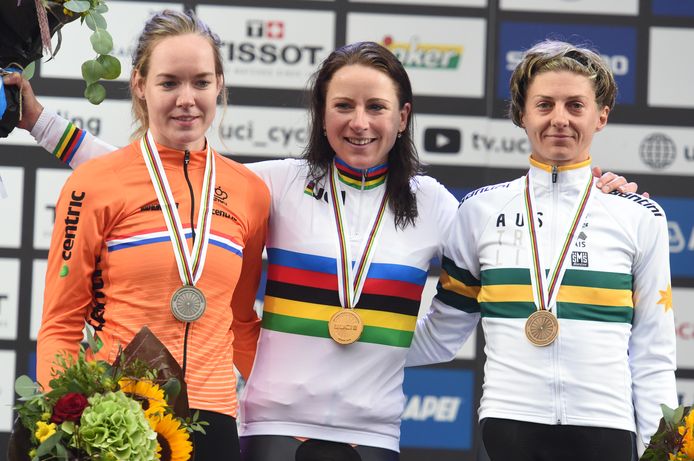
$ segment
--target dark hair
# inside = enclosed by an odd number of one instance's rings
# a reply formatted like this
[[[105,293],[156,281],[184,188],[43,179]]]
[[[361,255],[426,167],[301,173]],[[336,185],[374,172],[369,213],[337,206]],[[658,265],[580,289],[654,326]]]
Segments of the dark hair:
[[[527,89],[536,75],[544,72],[555,71],[567,71],[586,76],[592,81],[596,97],[596,102],[601,109],[606,106],[611,110],[614,106],[617,92],[617,87],[611,69],[598,53],[588,48],[557,40],[545,40],[538,43],[524,53],[522,60],[516,67],[510,79],[510,91],[511,99],[509,109],[509,115],[514,124],[521,127]]]
[[[222,43],[218,36],[202,21],[196,15],[193,11],[183,12],[172,10],[162,10],[151,17],[146,23],[138,39],[132,58],[131,90],[132,112],[137,125],[133,138],[141,137],[149,127],[147,106],[145,101],[137,98],[132,90],[135,74],[139,73],[141,77],[146,78],[149,72],[150,59],[154,48],[162,39],[189,34],[196,34],[206,39],[212,47],[215,64],[215,70],[217,77],[224,81],[223,72],[223,62],[220,49]],[[221,103],[225,110],[227,103],[226,90],[222,87],[221,96]]]
[[[325,176],[336,153],[323,133],[325,122],[326,96],[329,83],[336,72],[341,68],[348,65],[360,65],[373,68],[389,76],[395,84],[400,110],[408,103],[412,106],[413,96],[409,78],[403,66],[388,49],[374,42],[359,42],[349,44],[335,50],[323,61],[311,80],[309,108],[310,114],[310,135],[303,157],[309,163],[311,179],[318,181]],[[405,128],[396,139],[394,144],[388,155],[388,178],[386,184],[386,192],[391,210],[395,216],[395,225],[403,228],[413,223],[418,214],[415,194],[412,190],[410,180],[423,170],[412,140],[412,112],[410,111]]]

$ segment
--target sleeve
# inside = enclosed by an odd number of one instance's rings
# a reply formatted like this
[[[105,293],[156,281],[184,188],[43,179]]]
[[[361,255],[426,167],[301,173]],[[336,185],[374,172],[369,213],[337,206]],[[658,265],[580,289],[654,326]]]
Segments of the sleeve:
[[[116,150],[117,148],[95,137],[90,133],[77,127],[54,112],[44,109],[30,133],[35,139],[38,145],[50,152],[61,161],[74,169],[88,160]]]
[[[267,225],[269,213],[270,197],[268,190],[262,182],[256,180],[251,182],[262,193],[250,194],[258,198],[250,209],[254,212],[254,220],[253,225],[249,231],[249,237],[244,246],[243,259],[240,276],[232,298],[231,305],[233,313],[232,329],[234,333],[234,363],[243,376],[248,379],[254,362],[260,329],[260,320],[254,308],[255,301],[262,269],[262,254],[267,233]]]
[[[82,170],[78,170],[69,177],[60,194],[56,207],[56,221],[53,228],[46,273],[42,321],[37,341],[37,379],[47,390],[51,379],[53,363],[57,354],[65,353],[76,355],[82,338],[87,314],[94,301],[92,282],[103,241],[105,222],[103,208],[104,197],[99,198],[87,180],[92,175]]]
[[[636,417],[637,429],[645,445],[657,429],[662,413],[659,405],[665,404],[672,408],[676,407],[678,403],[675,378],[676,360],[676,339],[672,300],[669,257],[669,240],[666,216],[656,217],[649,214],[649,220],[639,227],[638,241],[640,249],[637,253],[633,269],[634,283],[633,293],[634,307],[634,315],[629,346],[629,359],[632,378],[633,399]]]
[[[480,316],[480,311],[477,297],[480,288],[479,273],[479,258],[477,254],[473,226],[480,219],[470,219],[471,207],[464,202],[456,212],[447,207],[442,210],[454,217],[443,240],[441,271],[437,291],[427,314],[418,320],[413,340],[406,359],[406,366],[417,366],[452,360],[470,335],[475,329]],[[451,221],[442,215],[441,222]]]

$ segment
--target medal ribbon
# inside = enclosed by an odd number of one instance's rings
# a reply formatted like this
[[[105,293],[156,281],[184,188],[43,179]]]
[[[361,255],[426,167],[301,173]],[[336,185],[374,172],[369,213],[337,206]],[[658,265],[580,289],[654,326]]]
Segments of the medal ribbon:
[[[553,270],[548,274],[543,270],[541,261],[539,240],[537,231],[536,216],[534,204],[535,199],[530,170],[526,176],[525,181],[525,209],[530,241],[531,260],[533,265],[530,272],[535,304],[539,310],[550,310],[555,304],[559,286],[566,268],[566,257],[574,240],[576,232],[583,220],[592,189],[593,181],[592,174],[589,178],[580,200],[572,212],[573,217],[561,249],[553,265]]]
[[[213,197],[213,186],[215,179],[215,160],[208,143],[206,155],[206,163],[201,194],[201,204],[198,214],[196,230],[198,231],[198,237],[193,243],[192,253],[189,251],[177,208],[156,146],[149,130],[140,142],[141,151],[160,205],[172,244],[180,278],[184,285],[194,286],[201,276],[205,261],[210,233]]]
[[[349,242],[345,210],[339,193],[337,168],[332,162],[331,166],[330,177],[331,195],[338,239],[337,240],[340,257],[337,261],[338,288],[341,305],[345,308],[353,309],[356,305],[361,294],[379,235],[387,203],[387,198],[385,191],[380,205],[373,219],[370,232],[362,243],[363,247],[360,257],[355,266],[352,266],[351,249]]]

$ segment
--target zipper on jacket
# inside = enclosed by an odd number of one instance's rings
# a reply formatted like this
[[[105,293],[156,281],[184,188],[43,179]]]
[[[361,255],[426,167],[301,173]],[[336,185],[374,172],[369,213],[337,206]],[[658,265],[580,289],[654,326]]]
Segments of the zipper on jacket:
[[[560,371],[559,344],[560,338],[558,337],[551,346],[553,349],[552,354],[554,381],[554,397],[556,424],[559,425],[563,424],[561,400],[562,402],[560,378]],[[550,248],[554,249],[556,244],[557,238],[556,234],[559,223],[557,218],[558,214],[559,200],[558,167],[553,164],[551,172],[551,182],[550,186],[551,196],[551,211],[553,218],[551,221],[551,244]],[[558,317],[558,302],[554,307],[554,314]]]
[[[190,161],[190,151],[185,149],[183,163],[184,174],[187,185],[188,185],[191,202],[190,215],[192,238],[192,243],[194,244],[196,238],[194,224],[194,220],[195,202],[193,189],[188,175],[188,171],[187,167]],[[188,321],[185,326],[183,347],[182,370],[183,379],[185,378],[187,362],[187,350],[189,330],[191,325]]]

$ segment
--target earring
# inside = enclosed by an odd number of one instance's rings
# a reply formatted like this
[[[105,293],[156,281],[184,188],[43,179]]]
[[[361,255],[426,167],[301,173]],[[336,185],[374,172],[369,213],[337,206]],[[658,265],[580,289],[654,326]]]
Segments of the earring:
[[[325,128],[323,130],[323,136],[326,137],[327,137],[327,132]]]
[[[397,137],[398,139],[402,137],[402,132],[398,132]]]

